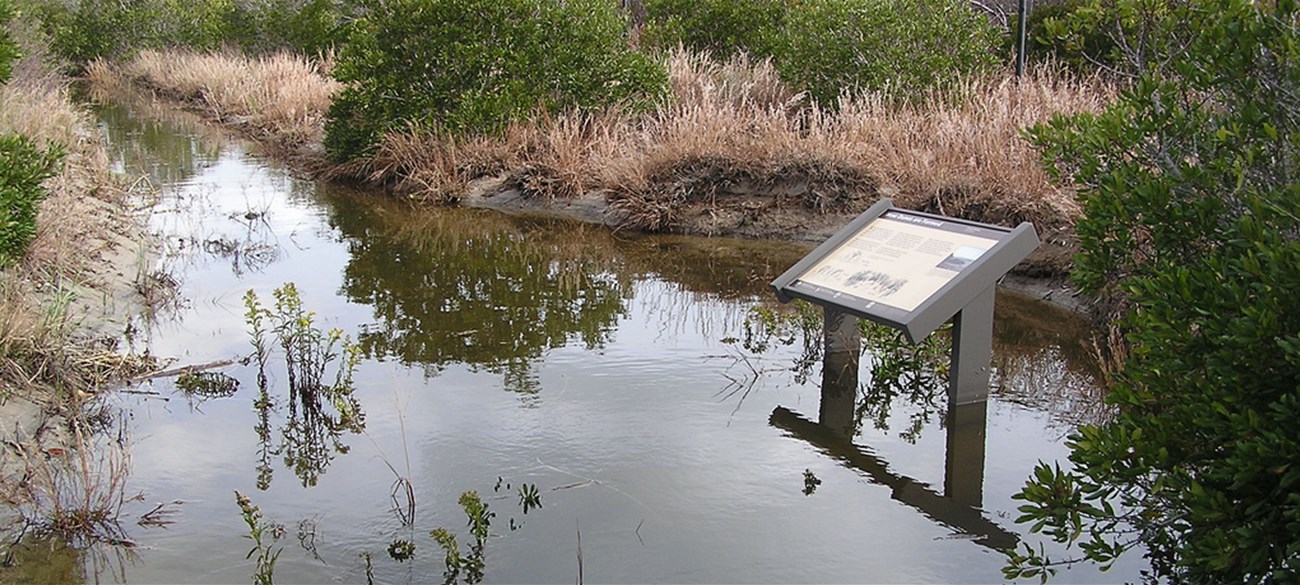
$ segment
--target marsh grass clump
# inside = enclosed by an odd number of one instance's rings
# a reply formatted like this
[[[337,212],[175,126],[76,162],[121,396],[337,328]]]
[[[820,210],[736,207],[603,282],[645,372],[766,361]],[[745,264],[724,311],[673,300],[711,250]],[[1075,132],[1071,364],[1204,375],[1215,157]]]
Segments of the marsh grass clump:
[[[15,503],[29,530],[40,536],[56,537],[76,548],[84,548],[97,543],[134,546],[121,523],[122,508],[128,502],[136,500],[141,496],[128,497],[125,484],[130,468],[130,458],[126,450],[117,445],[96,445],[86,440],[77,426],[73,430],[74,446],[43,451],[21,450],[21,457],[25,472],[25,478],[12,487],[11,503]]]
[[[89,64],[86,74],[93,86],[108,88],[122,85],[115,80],[123,78],[173,97],[193,106],[201,114],[215,121],[238,128],[255,138],[275,147],[278,155],[291,156],[320,143],[324,135],[323,127],[326,111],[343,85],[323,74],[320,63],[290,53],[276,53],[260,56],[247,56],[228,53],[207,53],[178,50],[145,50],[123,64],[107,61],[96,61]]]

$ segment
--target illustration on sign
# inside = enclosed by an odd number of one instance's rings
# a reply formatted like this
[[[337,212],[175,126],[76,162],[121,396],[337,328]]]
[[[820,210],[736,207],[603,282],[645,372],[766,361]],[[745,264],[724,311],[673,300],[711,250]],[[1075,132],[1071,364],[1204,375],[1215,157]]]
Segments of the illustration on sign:
[[[877,302],[906,311],[914,310],[998,242],[997,237],[983,237],[966,226],[922,216],[889,211],[845,242],[809,270],[795,283],[817,286],[853,295],[869,302]]]

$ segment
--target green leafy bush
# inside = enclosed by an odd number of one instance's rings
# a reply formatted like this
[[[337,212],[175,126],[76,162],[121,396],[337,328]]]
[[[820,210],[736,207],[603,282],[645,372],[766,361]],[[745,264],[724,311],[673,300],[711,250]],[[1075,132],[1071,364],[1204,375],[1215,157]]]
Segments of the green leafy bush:
[[[22,257],[36,230],[36,218],[40,201],[44,199],[47,193],[41,186],[42,182],[55,174],[57,165],[64,154],[55,149],[42,150],[27,138],[16,135],[0,136],[0,266],[8,266]]]
[[[0,0],[0,83],[7,82],[12,74],[13,63],[20,55],[19,48],[8,32],[8,26],[15,13],[11,0]]]
[[[363,13],[362,8],[353,0],[266,0],[251,2],[246,0],[235,5],[225,35],[227,42],[254,53],[264,53],[287,49],[305,55],[319,55],[345,43],[347,35],[347,22]]]
[[[760,57],[771,57],[784,80],[824,105],[833,106],[842,93],[889,88],[900,98],[915,98],[932,89],[941,89],[960,77],[990,69],[997,63],[1000,33],[965,0],[758,0],[746,3],[723,0],[654,0],[647,2],[648,21],[644,39],[653,46],[665,48],[679,44],[723,58],[741,50]]]
[[[48,0],[36,5],[43,29],[50,37],[52,49],[79,69],[95,59],[127,56],[138,50],[177,47],[209,52],[228,46],[255,52],[268,52],[287,49],[306,54],[322,53],[345,36],[345,22],[361,10],[350,0],[80,0],[69,4]]]
[[[769,56],[772,52],[772,44],[779,33],[787,8],[787,3],[782,0],[754,0],[743,2],[732,0],[647,0],[645,4],[647,21],[641,37],[644,45],[661,49],[671,49],[680,45],[690,49],[708,53],[719,59],[724,59],[742,51],[759,56]]]
[[[999,62],[995,53],[1000,35],[983,15],[977,14],[966,0],[811,0],[797,3],[786,16],[781,38],[775,49],[775,63],[783,78],[824,105],[832,105],[842,93],[889,88],[900,98],[916,98],[933,89],[944,90],[954,81],[968,75],[989,70]]]
[[[1244,0],[1191,0],[1167,7],[1160,19],[1171,31],[1152,34],[1167,39],[1185,30],[1197,31],[1187,44],[1145,56],[1153,66],[1103,114],[1056,119],[1032,132],[1052,171],[1083,186],[1084,217],[1077,224],[1082,247],[1075,276],[1084,289],[1131,307],[1122,316],[1131,350],[1108,398],[1120,411],[1111,424],[1081,428],[1070,437],[1072,471],[1041,465],[1020,494],[1022,521],[1062,543],[1077,545],[1085,558],[1107,565],[1129,548],[1144,545],[1156,576],[1189,583],[1294,583],[1300,562],[1300,441],[1294,427],[1300,416],[1300,206],[1300,120],[1295,115],[1300,86],[1299,6],[1295,0],[1261,3]],[[1009,577],[1045,575],[1055,564],[1031,549],[1010,553]],[[1144,0],[1117,1],[1120,11],[1146,7]]]
[[[232,0],[199,0],[192,2],[177,0],[80,0],[74,3],[48,2],[37,5],[42,28],[51,39],[51,49],[67,60],[78,70],[95,59],[120,57],[138,50],[171,47],[185,47],[203,50],[216,50],[224,44],[230,24],[234,19],[236,7]]]
[[[1027,18],[1026,49],[1029,60],[1051,59],[1078,72],[1082,72],[1111,66],[1118,49],[1112,37],[1098,18],[1086,13],[1093,8],[1090,0],[1067,0],[1059,3],[1036,6]],[[1013,37],[1018,29],[1017,18],[1013,15],[1010,22],[1010,28]]]
[[[591,109],[621,102],[645,100],[664,92],[667,74],[661,65],[625,46],[623,22],[612,2],[601,0],[390,0],[375,3],[364,20],[357,23],[352,38],[339,57],[334,76],[348,85],[332,106],[326,128],[325,148],[335,160],[349,160],[369,153],[384,131],[414,125],[436,131],[457,134],[494,131],[541,108],[550,112],[570,108]]]

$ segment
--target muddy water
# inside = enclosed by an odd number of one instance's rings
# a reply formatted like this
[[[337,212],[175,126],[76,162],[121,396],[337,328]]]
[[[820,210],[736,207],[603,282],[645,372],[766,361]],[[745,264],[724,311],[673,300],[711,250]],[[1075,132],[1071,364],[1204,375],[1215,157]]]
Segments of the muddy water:
[[[820,373],[805,363],[803,338],[747,346],[747,320],[755,306],[775,306],[764,284],[806,252],[794,245],[621,234],[586,225],[462,209],[414,210],[386,198],[301,181],[237,143],[215,143],[180,127],[137,121],[125,110],[105,108],[102,119],[123,171],[158,181],[164,192],[152,225],[166,244],[161,263],[180,283],[180,300],[127,333],[131,344],[178,365],[206,364],[239,382],[238,391],[205,397],[179,390],[174,376],[133,385],[111,400],[133,461],[127,490],[145,495],[122,510],[134,550],[100,547],[82,556],[86,578],[138,582],[234,583],[253,579],[256,553],[233,493],[242,491],[283,534],[264,541],[281,551],[272,573],[277,582],[440,582],[446,555],[429,533],[440,526],[455,535],[462,556],[476,556],[460,495],[474,489],[493,514],[480,556],[483,582],[998,582],[1004,558],[995,547],[1038,540],[1016,524],[1014,494],[1038,460],[1065,459],[1062,437],[1073,423],[1101,415],[1079,323],[1051,308],[1010,294],[999,295],[995,389],[985,411],[986,437],[960,423],[951,436],[935,392],[874,392],[870,405],[860,397],[848,437],[819,425]],[[291,392],[281,352],[272,351],[262,395],[242,297],[250,289],[269,307],[273,291],[292,281],[320,329],[337,328],[357,343],[360,359],[351,384],[365,424],[342,424],[335,408],[313,409]],[[1060,573],[1058,582],[1111,582],[1136,576],[1131,564],[1104,574],[1086,567]],[[174,501],[172,523],[162,529],[133,523],[157,503]],[[398,561],[388,551],[400,540],[415,545],[412,558]]]

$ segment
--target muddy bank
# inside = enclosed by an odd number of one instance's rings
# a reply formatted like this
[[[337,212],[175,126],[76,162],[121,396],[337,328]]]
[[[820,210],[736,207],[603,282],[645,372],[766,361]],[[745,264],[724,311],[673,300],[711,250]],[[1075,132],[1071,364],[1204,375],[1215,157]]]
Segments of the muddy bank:
[[[45,144],[57,145],[65,154],[58,174],[43,184],[48,196],[40,203],[35,236],[21,261],[0,271],[0,345],[0,504],[0,536],[10,545],[14,536],[39,521],[55,496],[36,478],[49,476],[47,469],[65,462],[80,446],[73,430],[87,420],[86,407],[95,395],[117,380],[149,365],[151,359],[132,354],[129,341],[152,305],[170,293],[170,283],[153,269],[153,245],[143,227],[149,201],[132,195],[124,179],[113,174],[102,140],[89,113],[69,99],[66,79],[44,68],[39,51],[29,50],[19,76],[0,90],[0,131],[19,133]],[[0,558],[8,557],[8,546],[2,547]]]

